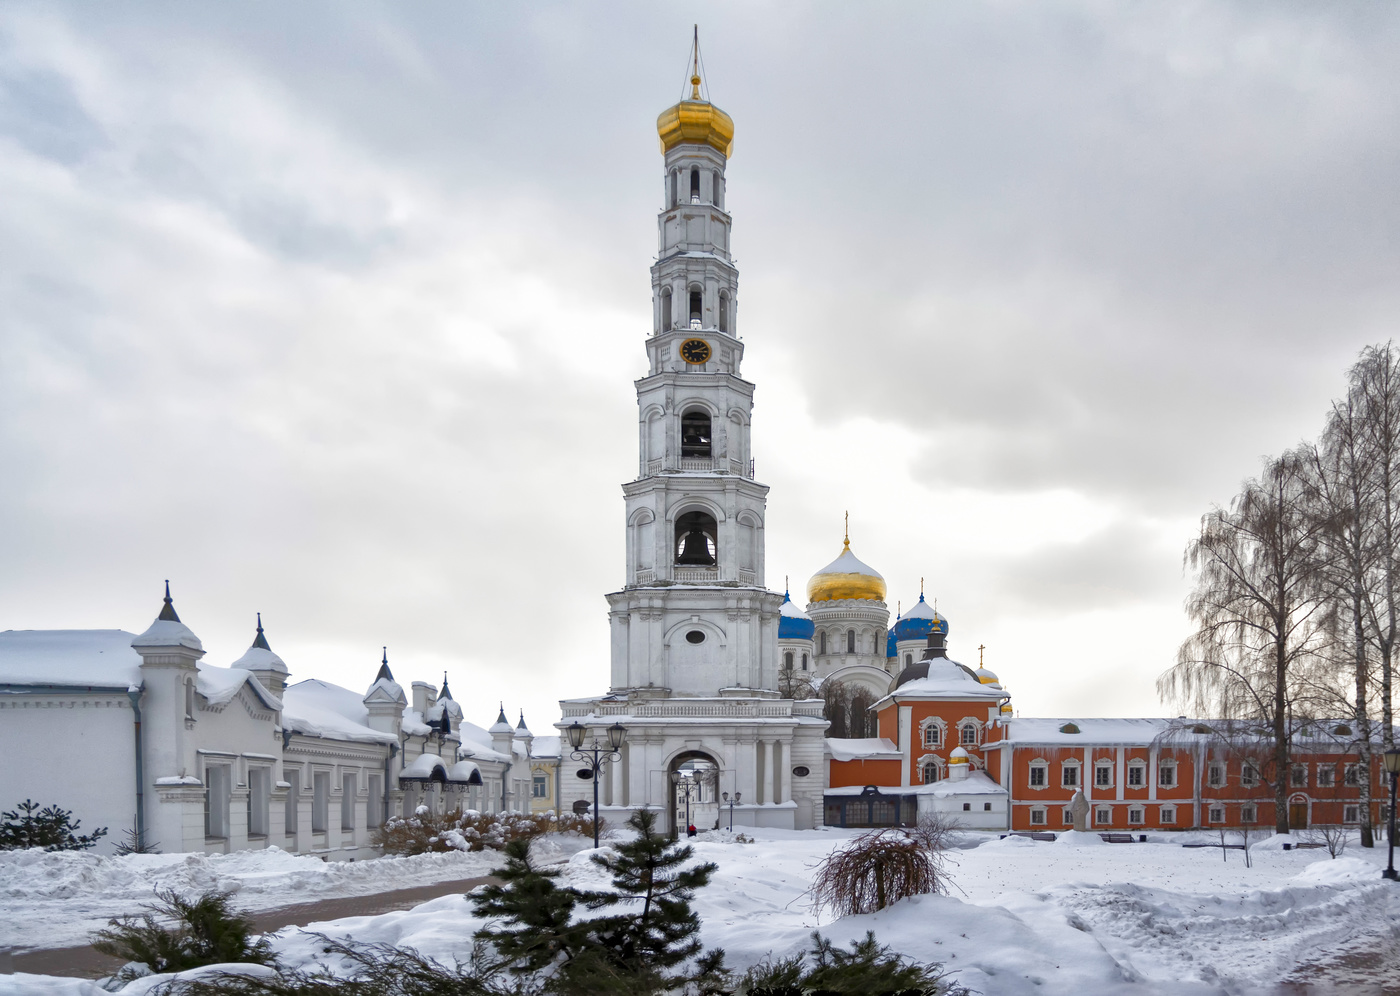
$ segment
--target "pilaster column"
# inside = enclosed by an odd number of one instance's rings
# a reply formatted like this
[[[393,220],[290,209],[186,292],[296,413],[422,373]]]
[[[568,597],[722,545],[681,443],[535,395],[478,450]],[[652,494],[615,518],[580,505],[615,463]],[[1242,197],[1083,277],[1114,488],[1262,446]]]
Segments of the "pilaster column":
[[[777,772],[778,778],[778,787],[777,800],[780,804],[791,800],[791,752],[790,743],[786,745],[779,741],[778,746],[781,753],[781,757]]]

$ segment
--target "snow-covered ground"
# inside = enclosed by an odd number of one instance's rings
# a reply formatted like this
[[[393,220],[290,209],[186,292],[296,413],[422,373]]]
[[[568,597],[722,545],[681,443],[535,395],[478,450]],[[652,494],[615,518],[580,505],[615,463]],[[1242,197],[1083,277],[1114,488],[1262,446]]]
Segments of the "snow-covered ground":
[[[155,888],[174,888],[188,895],[213,889],[235,893],[237,908],[256,911],[332,898],[365,895],[487,875],[502,862],[498,852],[457,852],[346,862],[326,862],[311,856],[291,854],[274,847],[225,855],[171,854],[100,856],[85,852],[45,853],[37,850],[0,852],[0,949],[23,950],[81,945],[112,916],[134,912],[152,899]]]
[[[1253,847],[1254,867],[1246,868],[1241,852],[1182,848],[1179,840],[1107,846],[1091,835],[1069,835],[1054,843],[980,835],[950,856],[951,895],[912,898],[877,914],[835,920],[813,916],[806,890],[817,862],[850,833],[843,831],[788,832],[758,829],[755,843],[735,842],[730,834],[706,834],[694,841],[697,857],[719,864],[714,882],[697,896],[704,943],[725,948],[731,965],[742,968],[771,953],[783,954],[802,948],[814,928],[843,943],[861,937],[867,929],[908,956],[943,963],[965,984],[987,996],[1148,994],[1265,993],[1296,964],[1323,958],[1342,944],[1389,930],[1400,920],[1400,888],[1379,878],[1385,850],[1350,849],[1334,862],[1321,850],[1283,852],[1274,839]],[[441,960],[467,956],[478,924],[467,900],[454,894],[409,910],[318,924],[310,928],[336,936],[409,945]],[[199,860],[219,869],[188,874],[190,885],[242,882],[241,899],[264,896],[276,872],[270,868],[239,873],[236,857]],[[27,976],[0,977],[0,993],[91,995],[92,983]],[[313,960],[321,949],[307,933],[288,928],[273,938],[280,959],[295,965]],[[606,884],[586,852],[554,850],[571,882],[592,887]],[[25,900],[0,890],[0,921],[30,909]],[[76,917],[96,898],[86,882],[70,886]],[[372,877],[373,861],[345,868]],[[479,866],[445,873],[455,878],[479,873]],[[146,992],[145,981],[127,988],[131,996]],[[385,877],[401,888],[402,871]],[[43,887],[34,881],[28,895],[38,897]],[[123,887],[135,892],[137,875]]]

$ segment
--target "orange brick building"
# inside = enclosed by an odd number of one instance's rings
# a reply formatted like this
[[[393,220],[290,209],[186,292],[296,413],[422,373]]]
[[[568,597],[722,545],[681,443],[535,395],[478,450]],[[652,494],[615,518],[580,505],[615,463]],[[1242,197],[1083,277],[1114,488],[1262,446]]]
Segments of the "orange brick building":
[[[827,824],[843,825],[909,824],[926,811],[943,813],[973,828],[1033,831],[1072,829],[1070,806],[1076,792],[1084,792],[1090,829],[1132,831],[1275,826],[1274,776],[1268,759],[1230,742],[1219,722],[1159,719],[1013,719],[1008,693],[994,674],[957,663],[946,656],[946,621],[938,617],[922,659],[903,667],[890,692],[875,703],[879,737],[859,740],[828,740]],[[1389,785],[1376,755],[1368,772],[1362,772],[1351,726],[1339,720],[1299,726],[1287,778],[1290,826],[1361,823],[1361,784],[1370,779],[1373,826],[1383,821]]]

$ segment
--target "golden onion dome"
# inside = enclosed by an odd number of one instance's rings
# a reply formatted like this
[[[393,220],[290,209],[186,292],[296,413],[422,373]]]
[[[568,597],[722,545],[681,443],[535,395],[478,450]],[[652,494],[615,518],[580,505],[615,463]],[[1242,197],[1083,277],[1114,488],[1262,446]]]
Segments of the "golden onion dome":
[[[732,118],[713,104],[701,98],[700,89],[701,77],[697,74],[691,77],[692,93],[690,99],[682,101],[661,113],[656,123],[663,154],[682,144],[702,144],[711,146],[727,157],[732,154],[734,127]]]
[[[880,574],[856,558],[850,549],[848,536],[841,555],[811,578],[808,588],[809,602],[849,599],[857,599],[883,601],[887,591],[885,581]]]

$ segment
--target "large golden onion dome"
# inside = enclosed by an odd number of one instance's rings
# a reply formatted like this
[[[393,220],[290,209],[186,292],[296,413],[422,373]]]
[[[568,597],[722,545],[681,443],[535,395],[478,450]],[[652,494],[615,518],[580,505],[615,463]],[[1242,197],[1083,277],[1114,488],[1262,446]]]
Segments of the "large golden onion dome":
[[[734,130],[733,118],[700,96],[701,79],[698,73],[691,78],[692,90],[691,98],[680,102],[660,114],[656,123],[663,154],[680,144],[708,144],[728,157],[732,153]]]
[[[872,568],[857,559],[850,549],[848,536],[841,555],[811,578],[808,588],[809,602],[849,599],[858,599],[884,601],[887,589],[883,577]]]

